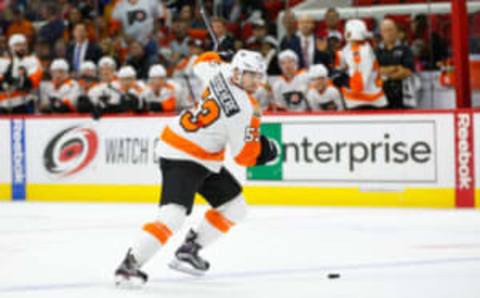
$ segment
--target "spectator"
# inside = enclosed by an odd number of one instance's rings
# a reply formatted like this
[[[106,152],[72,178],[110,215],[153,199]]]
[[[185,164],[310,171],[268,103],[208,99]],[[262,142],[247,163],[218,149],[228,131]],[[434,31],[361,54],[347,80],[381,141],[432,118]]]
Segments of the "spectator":
[[[85,20],[80,10],[76,7],[70,9],[68,16],[68,24],[65,29],[64,36],[65,41],[71,41],[73,37],[75,28],[77,24],[83,24],[85,27],[86,33],[88,40],[93,42],[96,38],[96,30],[92,22]]]
[[[411,28],[413,33],[412,43],[412,49],[417,59],[417,63],[416,70],[427,70],[438,69],[438,64],[448,57],[448,45],[445,40],[443,40],[437,32],[430,32],[428,20],[426,15],[416,15],[411,24]]]
[[[265,21],[262,19],[256,19],[251,22],[253,29],[252,36],[248,39],[246,43],[248,48],[251,50],[260,50],[261,47],[264,39],[267,35],[267,30]]]
[[[14,34],[23,34],[27,39],[29,45],[32,45],[35,35],[35,30],[31,22],[26,19],[25,19],[23,11],[19,9],[15,9],[13,12],[13,19],[9,26],[7,31],[7,35],[8,37]]]
[[[90,42],[87,37],[87,31],[85,23],[78,23],[74,26],[73,33],[73,40],[68,46],[66,56],[69,64],[73,72],[78,73],[80,69],[81,64],[85,61],[90,60],[96,64],[102,55],[102,52],[99,46],[94,43]]]
[[[174,64],[184,57],[188,56],[188,44],[189,40],[188,31],[189,27],[188,26],[189,23],[183,20],[178,19],[174,21],[172,29],[174,38],[170,43],[170,48],[173,54],[171,58],[172,58],[172,63]]]
[[[281,71],[279,66],[277,54],[278,43],[276,39],[272,36],[266,36],[262,41],[260,50],[265,60],[267,68],[267,75],[273,76],[280,75]]]
[[[376,51],[376,55],[380,66],[380,72],[384,80],[383,88],[389,104],[389,108],[394,109],[401,109],[406,107],[405,102],[405,95],[406,95],[409,100],[412,94],[406,94],[404,94],[405,88],[413,74],[414,68],[414,59],[413,54],[409,47],[401,43],[396,25],[394,21],[386,18],[382,23],[380,29],[382,41]]]
[[[314,34],[315,24],[313,19],[309,16],[302,16],[299,20],[299,29],[296,34],[292,36],[282,44],[282,50],[287,49],[291,49],[298,55],[300,68],[308,68],[310,65],[317,64],[331,65],[331,57],[327,50],[327,40],[317,40]]]
[[[34,51],[37,57],[40,61],[43,70],[44,69],[48,69],[48,68],[50,64],[53,59],[53,53],[51,47],[47,41],[39,39],[38,38],[36,44],[35,42]],[[44,79],[49,79],[45,77],[44,77]]]
[[[63,39],[59,39],[54,45],[54,58],[68,59],[67,58],[67,46],[64,41]]]
[[[289,10],[287,10],[284,14],[284,15],[282,19],[282,23],[285,30],[285,35],[282,39],[280,45],[281,48],[283,49],[287,48],[288,45],[294,41],[291,40],[296,39],[297,25],[297,20],[295,15],[293,11]]]
[[[4,34],[0,35],[0,57],[6,56],[8,55],[8,51],[7,38]]]
[[[143,47],[139,42],[134,41],[129,44],[129,54],[127,59],[126,64],[132,66],[136,70],[138,78],[144,80],[148,78],[148,73],[151,66],[157,62],[155,56],[149,57],[147,56]]]
[[[147,47],[147,55],[156,54],[157,49],[156,45],[151,39],[155,34],[158,19],[163,15],[163,6],[159,4],[157,0],[119,0],[112,14],[112,18],[121,24],[124,37],[127,43],[132,40],[135,40],[141,43],[142,45]]]
[[[214,32],[218,40],[218,51],[234,51],[235,49],[234,42],[235,44],[235,39],[231,36],[228,33],[226,26],[226,21],[222,18],[218,17],[214,17],[211,21],[212,29]]]
[[[387,100],[382,89],[382,85],[378,63],[371,45],[366,41],[370,35],[364,21],[358,19],[354,19],[347,22],[345,32],[346,46],[338,53],[337,69],[344,72],[347,78],[343,87],[342,91],[347,109],[355,109],[359,110],[379,108],[383,108],[387,106]]]
[[[304,70],[299,70],[299,57],[293,50],[288,49],[281,52],[278,56],[280,67],[283,75],[275,81],[272,86],[273,96],[276,102],[277,109],[299,112],[303,112],[308,110],[308,103],[305,97],[305,93],[307,86],[308,79]]]
[[[62,19],[60,19],[58,11],[55,5],[51,3],[46,5],[43,9],[44,9],[43,13],[46,20],[46,24],[41,27],[38,32],[38,37],[48,42],[51,46],[55,45],[57,40],[63,37],[64,27],[64,23]]]
[[[338,90],[328,82],[328,70],[325,66],[321,64],[317,64],[312,66],[309,70],[308,75],[309,79],[309,83],[308,90],[306,94],[306,97],[309,104],[309,109],[312,111],[330,111],[339,110],[343,109],[342,99],[340,94]]]
[[[329,38],[327,37],[333,36],[337,36],[341,41],[342,39],[343,33],[343,29],[341,25],[341,22],[340,15],[336,8],[328,8],[325,14],[325,23],[326,27],[323,32],[320,32],[320,37]]]

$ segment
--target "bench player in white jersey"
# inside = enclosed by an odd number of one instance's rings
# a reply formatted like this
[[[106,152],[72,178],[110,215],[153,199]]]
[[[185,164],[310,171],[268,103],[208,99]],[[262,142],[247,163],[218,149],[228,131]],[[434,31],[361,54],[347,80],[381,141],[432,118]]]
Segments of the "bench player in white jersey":
[[[116,73],[116,79],[110,82],[102,82],[90,90],[89,95],[92,102],[102,114],[107,113],[121,113],[133,111],[138,112],[142,111],[144,108],[142,101],[140,99],[141,94],[145,88],[144,84],[136,80],[136,71],[130,66],[124,66]]]
[[[311,111],[343,110],[343,107],[341,95],[337,88],[335,88],[328,78],[328,69],[322,64],[318,64],[310,67],[308,72],[308,76],[310,81],[306,95]]]
[[[193,274],[202,274],[209,269],[209,263],[199,256],[199,251],[215,241],[243,219],[246,213],[246,203],[242,193],[242,186],[223,165],[227,143],[235,161],[242,166],[252,166],[264,164],[276,158],[277,150],[273,142],[260,134],[260,109],[255,99],[250,96],[261,82],[265,72],[265,65],[260,53],[240,49],[230,64],[225,63],[219,64],[208,62],[215,71],[211,75],[201,101],[195,109],[185,111],[173,120],[161,133],[160,164],[163,179],[160,206],[157,218],[153,221],[145,224],[139,238],[129,249],[125,258],[115,273],[118,283],[134,279],[147,280],[147,276],[140,268],[161,248],[165,245],[170,237],[180,229],[186,218],[191,212],[195,193],[202,194],[213,208],[206,212],[203,220],[195,230],[190,230],[184,242],[176,252],[170,268]]]
[[[167,74],[165,69],[161,64],[151,66],[149,73],[149,81],[146,88],[144,90],[141,95],[142,100],[146,106],[146,110],[153,112],[173,112],[177,110],[180,105],[180,100],[182,93],[179,85],[166,79]]]
[[[33,112],[34,99],[32,95],[32,91],[38,88],[42,79],[43,71],[39,59],[34,55],[28,53],[28,46],[26,37],[21,34],[14,34],[9,38],[8,42],[10,57],[0,57],[0,114],[5,113],[20,114]]]
[[[278,58],[282,74],[272,85],[273,96],[279,109],[296,112],[303,112],[309,110],[308,103],[306,100],[305,93],[307,89],[308,77],[304,69],[298,69],[299,65],[299,59],[297,55],[293,50],[288,49],[279,53]]]
[[[56,113],[69,113],[77,111],[77,99],[81,93],[81,88],[77,81],[70,78],[69,71],[69,66],[66,60],[62,59],[55,59],[50,66],[50,72],[52,77],[51,81],[42,83],[40,87],[40,107],[41,111]]]

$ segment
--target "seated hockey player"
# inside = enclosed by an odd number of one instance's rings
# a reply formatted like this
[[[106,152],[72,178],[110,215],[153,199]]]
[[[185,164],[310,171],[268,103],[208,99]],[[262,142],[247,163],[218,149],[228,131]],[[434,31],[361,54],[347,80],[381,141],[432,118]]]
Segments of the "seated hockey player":
[[[136,80],[136,71],[130,66],[124,66],[117,72],[116,77],[117,79],[110,82],[106,81],[99,84],[90,90],[89,97],[100,114],[111,113],[140,112],[144,110],[144,106],[140,99],[140,96],[144,89],[144,85],[140,82]]]
[[[276,101],[276,104],[280,110],[299,112],[309,111],[308,103],[306,100],[305,93],[307,88],[308,80],[305,70],[299,70],[299,59],[297,55],[293,50],[288,49],[279,53],[278,58],[280,67],[283,75],[277,79],[272,85],[272,89],[273,95]]]
[[[27,40],[23,34],[13,34],[8,40],[9,54],[7,57],[0,58],[0,114],[17,114],[32,113],[34,108],[34,97],[31,95],[33,90],[36,90],[39,86],[43,75],[43,71],[39,59],[34,55],[28,53],[28,47]]]
[[[382,87],[383,83],[381,79],[380,71],[380,67],[376,57],[374,51],[368,41],[369,35],[365,21],[354,19],[347,22],[345,29],[345,38],[347,43],[341,51],[337,53],[336,64],[336,69],[345,73],[347,78],[344,83],[341,89],[347,109],[364,109],[381,108],[387,106],[387,100]]]
[[[79,72],[78,83],[80,84],[81,88],[83,94],[88,94],[89,90],[93,87],[98,83],[97,71],[97,67],[93,61],[86,61],[82,63],[81,63]]]
[[[80,113],[94,113],[95,107],[92,102],[88,95],[91,89],[95,87],[98,82],[96,65],[91,61],[84,61],[80,66],[78,82],[80,86],[81,90],[81,94],[77,100],[77,111]]]
[[[142,93],[141,97],[148,111],[155,112],[175,112],[177,105],[177,97],[180,89],[178,85],[167,81],[166,76],[167,74],[165,69],[161,64],[151,66],[148,74],[149,78],[147,86]]]
[[[322,64],[318,64],[310,67],[308,72],[308,76],[310,81],[307,92],[306,97],[309,103],[309,105],[312,111],[322,111],[341,110],[343,109],[342,100],[340,93],[329,81],[328,74],[328,69]]]
[[[40,101],[41,101],[40,108],[41,112],[62,113],[71,113],[77,111],[76,106],[77,97],[80,95],[80,86],[76,81],[70,78],[69,71],[69,66],[66,60],[62,59],[56,59],[51,64],[49,69],[52,78],[51,81],[42,83],[40,92],[41,96]]]
[[[215,64],[207,59],[198,59],[216,71],[208,81],[201,100],[195,109],[184,111],[162,130],[159,149],[162,184],[160,206],[156,219],[145,224],[137,241],[129,248],[125,258],[115,272],[117,284],[135,280],[147,281],[147,274],[140,269],[157,251],[165,246],[172,235],[180,230],[187,216],[191,213],[195,194],[200,193],[211,206],[197,228],[189,231],[184,242],[177,250],[169,268],[196,275],[202,274],[209,269],[209,262],[200,257],[199,251],[208,246],[225,234],[245,217],[247,207],[240,183],[234,177],[223,165],[227,143],[234,159],[238,164],[246,167],[264,164],[276,158],[277,154],[276,146],[271,140],[260,134],[260,108],[254,98],[248,94],[253,94],[265,75],[265,64],[260,54],[252,51],[239,50],[230,63]]]

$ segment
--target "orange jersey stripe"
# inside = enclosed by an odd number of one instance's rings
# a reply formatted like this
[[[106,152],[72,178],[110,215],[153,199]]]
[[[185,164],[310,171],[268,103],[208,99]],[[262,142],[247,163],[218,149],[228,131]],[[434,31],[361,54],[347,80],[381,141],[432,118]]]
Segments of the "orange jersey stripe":
[[[205,213],[205,217],[208,222],[213,226],[223,233],[227,233],[234,224],[221,213],[219,211],[212,209],[211,209]]]
[[[253,141],[246,143],[239,154],[235,158],[236,163],[240,165],[248,167],[251,166],[255,166],[257,158],[261,151],[261,146],[259,140],[259,135],[255,135]],[[259,132],[260,124],[260,118],[253,116],[251,122],[250,126],[255,131]]]
[[[160,222],[157,221],[152,223],[148,223],[144,225],[143,230],[149,233],[157,239],[160,243],[165,244],[172,235],[172,232],[167,226]]]
[[[369,94],[353,92],[345,88],[342,88],[342,92],[345,98],[345,99],[349,100],[360,101],[365,101],[372,102],[377,100],[384,96],[384,92],[382,90],[375,94]]]
[[[224,150],[217,152],[209,152],[204,149],[198,145],[187,139],[177,134],[173,131],[167,126],[163,131],[161,138],[164,142],[175,148],[192,156],[203,160],[214,161],[224,161],[225,152]]]
[[[163,111],[166,112],[171,112],[175,111],[176,106],[176,102],[174,97],[171,97],[161,103]]]
[[[198,56],[194,62],[195,65],[202,62],[215,62],[220,63],[222,62],[221,58],[218,53],[213,51],[209,51],[202,54],[199,57]]]

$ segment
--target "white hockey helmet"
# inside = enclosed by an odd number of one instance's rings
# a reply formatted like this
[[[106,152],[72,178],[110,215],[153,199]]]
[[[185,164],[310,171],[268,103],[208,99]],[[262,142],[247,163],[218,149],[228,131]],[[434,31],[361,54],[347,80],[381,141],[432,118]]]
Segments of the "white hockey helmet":
[[[55,59],[51,64],[49,69],[51,70],[49,71],[63,71],[68,72],[69,70],[69,66],[66,60],[64,59]]]
[[[319,78],[327,78],[328,76],[328,69],[322,64],[318,64],[311,66],[308,72],[308,76],[311,80]]]
[[[290,49],[288,49],[281,51],[278,55],[278,61],[280,62],[286,59],[292,59],[296,61],[298,64],[299,58],[297,54],[297,53]]]
[[[80,72],[91,71],[96,71],[96,66],[94,62],[87,60],[89,61],[83,61],[85,62],[81,63],[80,70]]]
[[[345,39],[348,41],[362,41],[368,38],[369,35],[367,27],[364,21],[359,19],[352,19],[347,22],[345,28]]]
[[[166,70],[164,66],[160,64],[157,64],[150,67],[148,75],[150,79],[153,78],[163,78],[167,76]]]
[[[241,72],[247,71],[254,72],[260,74],[264,76],[266,72],[266,64],[264,59],[260,53],[253,51],[241,49],[234,56],[230,65],[232,69],[237,69]]]
[[[22,34],[13,34],[9,39],[8,44],[10,48],[13,48],[15,45],[20,44],[27,43],[27,41],[26,37]]]
[[[112,58],[109,56],[104,56],[99,60],[98,65],[99,68],[104,67],[110,67],[114,69],[118,68],[117,67],[116,63],[113,58]]]
[[[136,74],[137,76],[135,69],[131,66],[124,66],[120,68],[120,69],[117,73],[117,77],[120,79],[125,79],[127,78],[136,79]]]

